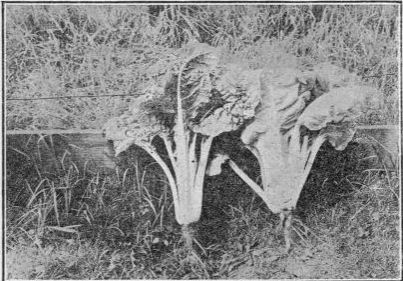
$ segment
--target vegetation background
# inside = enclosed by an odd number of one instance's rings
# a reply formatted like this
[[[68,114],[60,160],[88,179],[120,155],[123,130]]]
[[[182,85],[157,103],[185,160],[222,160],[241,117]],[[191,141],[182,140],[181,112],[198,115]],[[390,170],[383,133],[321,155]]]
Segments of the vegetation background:
[[[122,160],[114,174],[104,174],[99,170],[81,169],[65,157],[60,158],[61,169],[52,173],[42,170],[38,158],[41,154],[7,150],[7,277],[29,279],[78,279],[203,278],[397,278],[399,273],[399,171],[362,166],[355,148],[341,154],[328,152],[325,147],[322,152],[324,159],[337,159],[331,169],[317,162],[302,195],[298,210],[300,218],[294,227],[296,245],[292,255],[281,254],[282,241],[273,231],[277,221],[254,195],[228,170],[224,178],[210,178],[205,189],[205,207],[199,227],[200,255],[191,257],[184,253],[179,240],[179,230],[173,219],[172,201],[165,180],[157,175],[152,162],[138,151],[133,150]],[[226,49],[230,58],[245,62],[252,68],[268,67],[276,56],[285,61],[289,58],[284,53],[294,54],[305,63],[332,62],[353,72],[380,90],[380,107],[368,112],[360,122],[364,124],[399,124],[399,87],[400,5],[168,5],[164,6],[124,5],[7,5],[6,9],[6,125],[8,130],[23,129],[98,129],[110,118],[121,114],[136,95],[138,86],[152,73],[155,60],[168,48],[178,48],[194,40]],[[36,151],[34,146],[26,151]]]
[[[155,54],[161,54],[165,48],[177,48],[193,40],[224,48],[234,57],[240,60],[244,59],[252,68],[269,67],[273,55],[286,52],[297,56],[307,63],[331,62],[355,72],[366,81],[376,86],[383,93],[381,110],[372,113],[361,122],[375,124],[398,124],[399,99],[398,88],[399,9],[397,5],[283,5],[231,5],[163,6],[119,5],[68,6],[58,5],[8,5],[6,9],[6,25],[7,113],[7,129],[62,128],[97,129],[112,116],[120,115],[127,107],[131,95],[135,96],[137,85],[150,74],[150,67],[155,61]],[[70,98],[43,100],[16,101],[12,99],[78,96],[94,96],[94,98]],[[100,97],[100,95],[129,95],[125,97]]]

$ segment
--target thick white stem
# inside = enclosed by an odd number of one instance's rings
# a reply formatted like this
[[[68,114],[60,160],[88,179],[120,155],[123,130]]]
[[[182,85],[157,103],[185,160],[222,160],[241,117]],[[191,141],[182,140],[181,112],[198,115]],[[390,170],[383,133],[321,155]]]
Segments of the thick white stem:
[[[300,180],[303,175],[304,168],[308,154],[308,138],[306,135],[303,139],[302,145],[300,142],[301,140],[300,130],[300,126],[296,125],[292,130],[290,135],[291,137],[289,145],[289,154],[287,155],[288,161],[287,166],[291,171],[291,180],[290,184],[293,186],[297,185],[298,189]]]
[[[184,70],[187,64],[187,62],[181,66],[181,67],[179,71],[177,85],[177,130],[181,137],[183,136],[183,140],[184,142],[186,141],[184,123],[184,115],[182,106],[181,87],[181,81],[182,73]]]
[[[261,170],[260,174],[263,187],[268,186],[269,184],[269,178],[267,174],[266,172],[265,174],[264,164],[263,160],[257,149],[253,147],[249,146],[248,148],[254,155],[258,161],[259,165],[259,166]]]
[[[197,189],[203,186],[205,174],[207,168],[208,158],[214,137],[210,136],[206,138],[208,139],[202,140],[200,151],[200,156],[197,170],[195,178],[194,187]]]
[[[294,162],[295,157],[299,157],[300,159],[301,155],[300,136],[300,126],[296,125],[295,126],[292,130],[290,135],[291,137],[289,145],[289,152],[287,156],[289,156],[292,160],[291,159],[292,162],[291,165],[295,164],[295,160]]]
[[[192,186],[189,186],[190,190],[190,194],[189,201],[187,202],[189,209],[189,214],[192,219],[193,220],[189,222],[193,222],[199,220],[201,214],[203,194],[203,188],[205,175],[207,167],[208,158],[210,150],[214,137],[209,137],[203,141],[202,139],[200,150],[200,155],[197,167],[197,171],[193,174],[194,178],[191,178],[192,182]]]
[[[176,162],[176,158],[172,148],[172,141],[167,137],[169,136],[163,135],[162,138],[163,140],[168,154],[171,164],[173,167],[175,175],[177,175],[178,171],[177,170]]]
[[[182,106],[181,89],[181,79],[182,73],[186,65],[186,62],[181,68],[178,75],[177,90],[177,123],[175,127],[175,131],[176,151],[177,160],[179,164],[183,164],[183,160],[187,159],[187,137],[185,129],[184,114]]]
[[[176,176],[178,192],[179,208],[182,219],[177,221],[181,224],[189,224],[196,221],[200,218],[201,212],[203,185],[205,172],[207,165],[208,156],[213,138],[209,138],[201,144],[201,154],[198,162],[197,159],[196,151],[197,141],[197,134],[190,135],[190,132],[185,129],[185,115],[182,107],[181,86],[181,76],[187,64],[187,62],[180,67],[177,86],[177,123],[175,127],[176,156],[177,170]]]
[[[189,206],[191,201],[191,190],[189,178],[188,154],[187,135],[185,129],[184,114],[182,106],[181,89],[181,79],[182,73],[186,65],[186,63],[181,66],[178,76],[177,89],[177,123],[174,129],[174,137],[176,145],[176,162],[177,166],[176,181],[178,190],[179,210],[177,217],[182,217],[177,223],[183,224],[187,224],[190,216],[192,218],[192,206]]]
[[[188,162],[190,175],[191,178],[195,178],[198,165],[198,163],[196,155],[196,148],[197,138],[198,134],[194,132],[189,145],[189,160],[188,158],[189,164]]]
[[[304,136],[302,145],[301,146],[300,153],[304,159],[307,159],[308,153],[308,146],[309,138],[308,136]]]
[[[160,166],[167,177],[171,190],[173,198],[175,209],[175,213],[178,221],[178,216],[179,202],[177,186],[175,180],[174,176],[172,175],[171,171],[167,165],[163,160],[158,154],[158,153],[151,148],[147,146],[141,146],[149,155],[153,157],[153,158]]]
[[[270,206],[268,202],[267,203],[266,195],[263,189],[253,180],[233,161],[231,160],[229,160],[229,164],[230,166],[237,175],[247,184],[255,191],[257,195],[261,197],[264,202],[269,206]]]
[[[303,186],[309,174],[317,154],[321,146],[325,140],[324,136],[319,136],[314,140],[312,145],[307,154],[306,161],[303,170],[303,172],[300,179],[299,186]]]

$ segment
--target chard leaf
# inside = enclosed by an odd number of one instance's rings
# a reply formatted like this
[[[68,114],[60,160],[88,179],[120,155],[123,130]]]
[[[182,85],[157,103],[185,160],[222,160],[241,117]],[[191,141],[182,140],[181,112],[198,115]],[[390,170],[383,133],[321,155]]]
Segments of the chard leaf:
[[[261,70],[243,70],[237,66],[231,65],[227,67],[225,74],[217,81],[215,81],[215,86],[216,92],[219,96],[217,100],[213,100],[215,106],[198,122],[192,125],[192,131],[210,136],[217,136],[222,133],[236,130],[247,120],[255,116],[256,108],[260,102],[260,82],[259,78]]]
[[[224,132],[229,132],[237,129],[241,123],[226,110],[223,108],[219,108],[214,111],[214,113],[210,115],[206,118],[202,120],[199,124],[194,126],[193,129],[194,132],[209,136],[217,136]]]
[[[339,124],[331,124],[326,127],[320,131],[320,134],[325,136],[325,137],[332,145],[336,150],[344,150],[348,144],[353,138],[356,131],[356,129],[353,123],[349,122],[343,122]]]
[[[133,103],[129,111],[126,112],[121,116],[110,119],[104,126],[103,129],[106,139],[113,141],[116,155],[117,155],[129,148],[133,144],[141,146],[150,146],[151,143],[154,137],[165,132],[166,128],[159,122],[155,116],[141,113],[141,103]]]
[[[363,105],[366,97],[362,87],[360,86],[348,86],[350,87],[333,88],[330,92],[323,95],[316,99],[306,108],[298,119],[298,124],[307,127],[309,130],[316,131],[326,127],[329,123],[335,123],[353,121],[361,114]]]
[[[323,95],[316,99],[309,105],[307,107],[298,119],[298,124],[304,126],[312,131],[320,131],[320,135],[322,135],[334,146],[336,150],[343,150],[352,139],[355,133],[355,120],[362,114],[365,109],[368,94],[373,92],[372,88],[360,86],[344,86],[346,87],[333,88],[330,92]]]

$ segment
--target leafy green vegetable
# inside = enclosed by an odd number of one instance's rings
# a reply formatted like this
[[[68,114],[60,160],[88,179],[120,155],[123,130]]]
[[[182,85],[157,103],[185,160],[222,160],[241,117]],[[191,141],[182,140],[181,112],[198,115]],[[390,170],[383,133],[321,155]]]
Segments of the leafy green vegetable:
[[[295,208],[300,193],[312,166],[316,155],[323,142],[328,141],[338,150],[344,149],[351,140],[355,132],[355,121],[363,111],[369,94],[373,93],[373,89],[360,84],[355,76],[340,68],[329,64],[323,64],[304,71],[297,71],[293,68],[285,68],[278,70],[266,70],[261,73],[261,103],[258,108],[254,119],[242,132],[241,139],[246,146],[256,157],[261,167],[262,188],[251,179],[230,159],[230,165],[234,170],[264,201],[274,214]],[[215,174],[221,171],[217,166],[225,162],[229,158],[220,155],[211,162],[215,165],[210,171]]]
[[[106,138],[114,141],[117,155],[133,144],[142,148],[150,154],[161,167],[168,178],[173,196],[177,222],[185,226],[200,219],[202,200],[203,184],[209,158],[210,149],[214,138],[222,133],[238,129],[244,121],[253,117],[256,107],[260,103],[259,71],[242,70],[239,66],[222,64],[220,58],[220,50],[203,44],[192,43],[179,50],[168,50],[165,59],[161,58],[151,69],[153,79],[146,80],[142,86],[144,94],[133,102],[129,111],[118,117],[112,119],[104,126]],[[158,153],[153,141],[157,136],[164,142],[170,165]]]

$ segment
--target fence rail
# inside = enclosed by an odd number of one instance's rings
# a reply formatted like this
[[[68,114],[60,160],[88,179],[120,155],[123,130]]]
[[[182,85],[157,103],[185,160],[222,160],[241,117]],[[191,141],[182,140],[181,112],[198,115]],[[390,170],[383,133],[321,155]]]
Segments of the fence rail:
[[[89,161],[95,163],[96,167],[115,168],[115,160],[112,144],[105,139],[102,130],[81,130],[77,129],[65,130],[54,129],[52,130],[10,130],[6,132],[7,161],[12,161],[12,157],[19,157],[15,153],[24,152],[40,151],[39,155],[44,166],[48,166],[51,170],[57,163],[59,158],[64,158],[66,154],[73,160],[83,165]],[[399,146],[400,142],[400,127],[396,125],[378,125],[376,126],[359,126],[353,142],[360,143],[364,146],[366,146],[367,154],[372,155],[376,155],[378,159],[389,159],[390,154],[394,158],[398,159],[400,154]]]
[[[99,129],[65,129],[67,130],[61,129],[51,129],[49,130],[6,130],[6,135],[52,135],[59,134],[57,135],[72,134],[102,134],[103,131]],[[394,130],[399,131],[399,125],[363,125],[361,126],[357,126],[357,131],[364,130]]]

